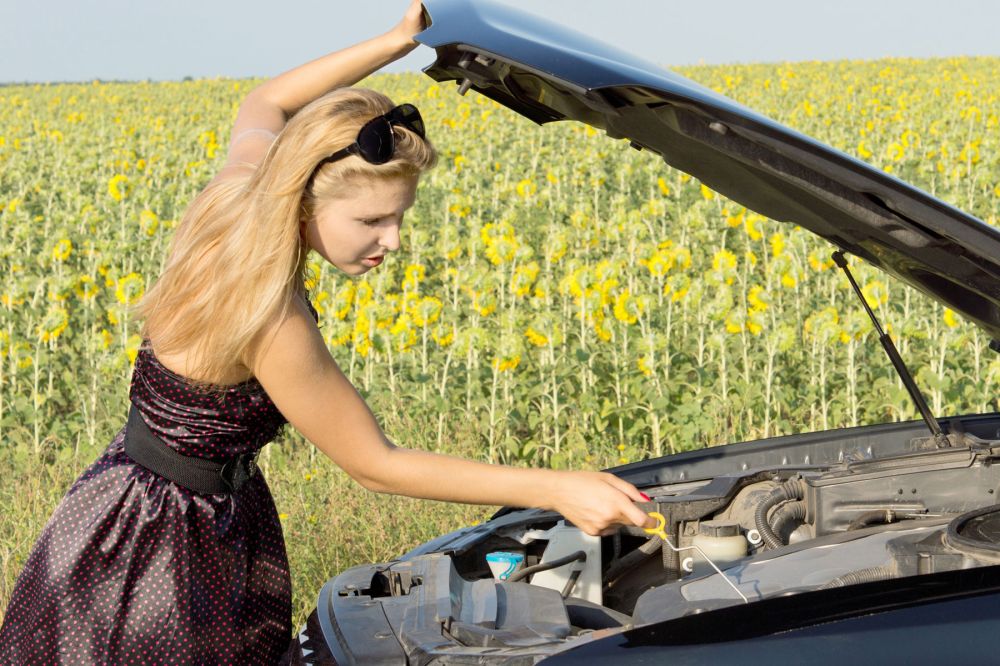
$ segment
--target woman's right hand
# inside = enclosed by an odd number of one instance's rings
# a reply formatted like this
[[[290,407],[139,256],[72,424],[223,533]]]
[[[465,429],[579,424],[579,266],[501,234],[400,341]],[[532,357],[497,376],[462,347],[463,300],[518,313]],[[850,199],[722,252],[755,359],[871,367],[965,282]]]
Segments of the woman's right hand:
[[[655,527],[656,522],[634,503],[649,500],[635,486],[609,473],[589,471],[561,471],[551,485],[550,499],[545,508],[557,511],[575,526],[591,536],[612,534],[619,525],[633,525],[644,528]]]

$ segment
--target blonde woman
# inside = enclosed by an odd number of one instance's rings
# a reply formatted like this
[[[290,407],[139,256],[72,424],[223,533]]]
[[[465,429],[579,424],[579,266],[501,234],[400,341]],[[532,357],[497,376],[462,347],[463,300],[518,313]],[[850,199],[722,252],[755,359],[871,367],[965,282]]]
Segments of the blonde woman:
[[[419,177],[436,159],[417,108],[396,105],[379,93],[347,87],[416,47],[412,37],[422,29],[422,7],[414,0],[399,24],[385,34],[293,69],[251,91],[239,109],[225,166],[191,204],[175,234],[164,271],[139,306],[144,342],[133,367],[128,423],[70,489],[39,537],[17,582],[0,633],[0,664],[81,664],[274,664],[287,652],[292,634],[289,572],[281,528],[267,484],[254,465],[255,454],[288,422],[364,487],[375,491],[448,501],[553,508],[589,534],[598,534],[618,524],[647,525],[651,520],[633,503],[644,498],[633,486],[607,473],[507,468],[404,448],[387,440],[367,406],[330,356],[303,287],[303,269],[310,250],[352,277],[374,269],[399,247],[404,214],[413,204]]]

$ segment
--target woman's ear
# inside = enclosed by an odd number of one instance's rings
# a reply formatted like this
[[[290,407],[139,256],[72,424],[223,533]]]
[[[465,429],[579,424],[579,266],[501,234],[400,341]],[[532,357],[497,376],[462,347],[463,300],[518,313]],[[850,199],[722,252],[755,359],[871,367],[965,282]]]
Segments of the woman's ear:
[[[311,211],[304,200],[300,202],[299,219],[299,232],[300,242],[304,244],[305,242],[305,228],[311,216]]]

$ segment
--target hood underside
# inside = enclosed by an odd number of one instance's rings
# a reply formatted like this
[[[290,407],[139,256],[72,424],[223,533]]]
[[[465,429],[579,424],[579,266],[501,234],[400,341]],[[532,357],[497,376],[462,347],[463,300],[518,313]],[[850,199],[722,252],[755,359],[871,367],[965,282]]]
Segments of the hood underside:
[[[557,120],[576,120],[606,131],[610,137],[628,139],[633,146],[659,154],[668,164],[694,176],[719,193],[769,218],[799,225],[906,282],[969,319],[996,340],[1000,338],[1000,232],[976,218],[868,164],[784,126],[679,75],[550,22],[490,0],[424,0],[429,26],[416,40],[437,50],[437,60],[423,71],[437,81],[454,80],[541,124]]]

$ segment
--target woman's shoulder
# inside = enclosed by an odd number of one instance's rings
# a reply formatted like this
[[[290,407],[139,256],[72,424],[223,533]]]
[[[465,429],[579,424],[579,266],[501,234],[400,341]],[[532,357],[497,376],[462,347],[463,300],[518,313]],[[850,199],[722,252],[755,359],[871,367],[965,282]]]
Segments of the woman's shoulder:
[[[262,356],[273,352],[275,343],[284,347],[307,346],[311,339],[317,336],[321,338],[318,331],[318,314],[307,293],[297,292],[290,299],[287,307],[279,309],[275,314],[256,334],[248,347],[245,360],[247,367],[253,369],[259,366]]]
[[[280,309],[251,340],[242,356],[242,360],[225,369],[218,376],[208,377],[203,376],[198,369],[198,364],[193,351],[184,349],[165,351],[156,342],[156,332],[146,328],[141,348],[153,363],[173,375],[192,381],[220,386],[241,385],[254,379],[254,360],[259,352],[262,343],[272,339],[280,328],[288,325],[289,320],[298,320],[294,322],[296,328],[308,330],[317,328],[318,313],[306,293],[295,293],[289,300],[288,307]]]

